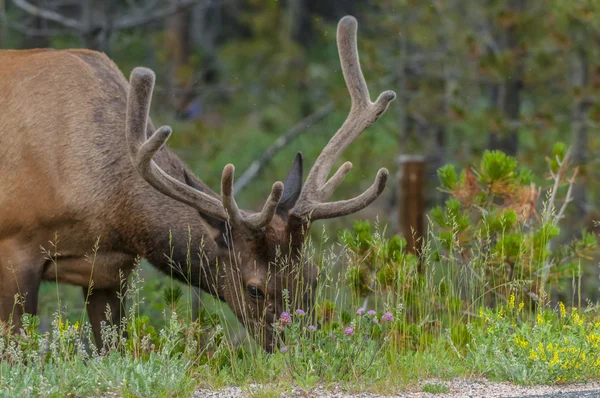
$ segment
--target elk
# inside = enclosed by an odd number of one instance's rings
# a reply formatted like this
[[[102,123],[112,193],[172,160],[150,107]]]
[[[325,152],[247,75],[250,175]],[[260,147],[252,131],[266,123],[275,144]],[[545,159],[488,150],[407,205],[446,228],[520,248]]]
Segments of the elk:
[[[132,70],[129,83],[113,62],[101,53],[85,50],[5,50],[0,52],[0,317],[19,328],[22,313],[37,313],[38,291],[42,280],[82,286],[88,315],[97,345],[101,345],[101,322],[119,324],[125,303],[118,295],[123,276],[127,279],[140,255],[165,274],[194,285],[226,302],[251,334],[269,352],[276,347],[272,325],[283,311],[282,288],[309,304],[314,296],[317,272],[313,264],[302,259],[302,245],[312,221],[350,215],[370,205],[384,189],[389,171],[382,167],[370,187],[354,199],[327,202],[353,165],[347,161],[328,179],[333,166],[347,146],[382,115],[396,95],[391,91],[385,91],[372,103],[360,66],[356,43],[357,21],[348,15],[338,23],[337,42],[343,74],[351,97],[351,108],[346,120],[319,155],[303,184],[303,157],[298,153],[284,182],[275,182],[261,212],[239,210],[233,193],[234,165],[228,164],[223,169],[220,196],[192,174],[179,158],[165,147],[172,130],[166,125],[156,130],[148,117],[156,75],[142,66]],[[46,247],[56,233],[59,238],[58,259],[41,252],[40,246]],[[102,240],[94,262],[85,259],[98,236]],[[202,248],[188,256],[190,247]],[[298,267],[288,267],[295,262],[303,263]]]

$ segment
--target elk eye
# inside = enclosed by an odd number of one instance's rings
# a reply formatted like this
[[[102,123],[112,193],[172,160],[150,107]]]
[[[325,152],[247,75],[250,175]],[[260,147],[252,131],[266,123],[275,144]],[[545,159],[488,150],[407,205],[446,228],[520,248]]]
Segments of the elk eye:
[[[264,294],[261,290],[260,288],[259,288],[255,285],[248,285],[247,290],[248,290],[248,294],[253,298],[262,300],[263,298],[264,300]]]

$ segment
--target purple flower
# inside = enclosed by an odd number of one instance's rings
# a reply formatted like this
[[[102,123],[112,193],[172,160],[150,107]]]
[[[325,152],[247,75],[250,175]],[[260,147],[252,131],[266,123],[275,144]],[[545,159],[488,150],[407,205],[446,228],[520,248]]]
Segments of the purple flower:
[[[296,315],[297,314],[301,316],[304,316],[305,314],[305,312],[301,309],[297,309],[296,311]]]
[[[356,314],[360,316],[361,315],[364,313],[365,309],[361,307],[362,308],[359,308],[356,312]]]
[[[289,313],[285,312],[283,312],[280,317],[280,321],[279,319],[280,325],[284,326],[290,323],[291,323],[291,317]]]
[[[393,317],[392,313],[388,312],[387,312],[381,317],[381,321],[384,322],[393,322]]]
[[[344,333],[349,336],[350,336],[354,335],[354,331],[352,327],[349,327],[345,329]]]
[[[308,329],[311,331],[315,331],[316,329],[317,328],[313,325],[309,325],[311,326],[308,326]]]
[[[329,336],[331,339],[334,339],[335,337],[333,333],[330,333]]]
[[[285,346],[284,346],[280,348],[280,352],[283,353],[287,352],[288,348]]]
[[[372,321],[374,322],[372,323],[378,323],[378,321],[377,317],[374,317]]]
[[[367,313],[367,315],[374,316],[372,315],[376,315],[376,311],[372,310],[369,310]]]

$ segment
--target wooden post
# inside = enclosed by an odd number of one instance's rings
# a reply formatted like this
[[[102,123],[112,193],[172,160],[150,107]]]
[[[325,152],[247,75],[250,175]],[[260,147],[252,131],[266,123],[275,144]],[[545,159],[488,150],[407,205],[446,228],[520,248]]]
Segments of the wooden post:
[[[407,243],[407,250],[411,253],[416,254],[420,249],[422,242],[424,233],[425,207],[425,157],[420,155],[400,155],[398,159],[399,167],[399,184],[398,188],[399,230],[400,235],[406,239]]]
[[[4,49],[4,43],[6,39],[5,27],[7,23],[7,18],[5,12],[5,0],[0,0],[0,49]]]

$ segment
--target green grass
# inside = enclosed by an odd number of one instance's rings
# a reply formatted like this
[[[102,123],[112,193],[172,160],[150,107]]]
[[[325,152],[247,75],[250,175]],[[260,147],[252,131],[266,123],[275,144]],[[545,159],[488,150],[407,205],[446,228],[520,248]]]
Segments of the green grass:
[[[158,275],[145,264],[133,272],[127,291],[128,310],[120,329],[106,324],[103,330],[104,346],[96,350],[82,306],[81,289],[45,285],[41,295],[42,314],[54,313],[52,317],[23,317],[23,332],[11,335],[5,325],[0,325],[0,394],[7,396],[32,395],[44,396],[120,394],[124,396],[190,396],[195,389],[237,385],[249,396],[273,396],[273,391],[288,391],[293,385],[307,392],[317,387],[338,386],[347,390],[392,393],[424,383],[421,390],[436,393],[445,392],[443,381],[456,377],[482,377],[524,385],[568,383],[600,377],[600,305],[585,299],[579,272],[596,249],[596,236],[584,233],[578,241],[549,245],[560,231],[553,207],[544,203],[540,218],[523,218],[518,207],[529,180],[512,159],[491,152],[484,156],[476,184],[446,167],[440,173],[444,186],[456,197],[434,211],[419,256],[409,251],[404,239],[389,236],[379,223],[357,222],[352,231],[343,231],[335,241],[324,234],[304,249],[320,267],[315,308],[298,308],[284,290],[286,309],[275,326],[279,331],[280,351],[268,355],[256,345],[223,302],[201,293],[202,309],[195,315],[191,300],[196,290]]]
[[[432,394],[438,394],[449,393],[450,391],[449,387],[446,384],[442,383],[426,383],[422,385],[422,388],[423,392],[431,393]]]
[[[367,307],[375,312],[357,311],[365,301],[346,284],[347,273],[341,272],[333,263],[340,258],[340,246],[336,244],[319,256],[323,273],[316,312],[322,323],[321,329],[312,330],[306,316],[289,309],[291,321],[285,325],[285,351],[268,355],[256,347],[223,305],[205,296],[202,301],[210,310],[203,310],[199,322],[193,322],[186,291],[177,303],[166,302],[163,297],[170,284],[167,278],[158,283],[152,271],[135,272],[128,293],[130,308],[125,326],[129,332],[129,340],[121,339],[117,330],[107,326],[104,333],[110,348],[97,351],[90,344],[90,328],[82,314],[80,290],[60,288],[62,311],[55,311],[47,331],[41,332],[38,318],[24,317],[24,333],[14,337],[1,328],[0,351],[0,394],[7,396],[33,395],[46,396],[120,394],[124,396],[190,396],[197,388],[218,388],[231,385],[241,386],[249,396],[267,397],[295,386],[307,391],[319,386],[339,385],[350,391],[396,392],[431,378],[446,380],[456,377],[485,377],[528,385],[536,383],[550,384],[593,379],[600,375],[600,320],[596,307],[577,309],[549,303],[523,303],[511,295],[508,301],[489,307],[476,295],[453,298],[452,285],[444,286],[439,264],[424,264],[423,276],[416,276],[410,287],[371,286]],[[374,248],[390,243],[378,230],[368,236]],[[421,388],[425,392],[440,393],[448,390],[444,383],[426,383]],[[47,285],[43,294],[56,303],[56,290]],[[463,283],[466,279],[458,273],[452,278]],[[400,266],[410,267],[415,264],[405,260]],[[467,291],[476,291],[475,286],[461,286]],[[465,316],[465,309],[474,311]]]

